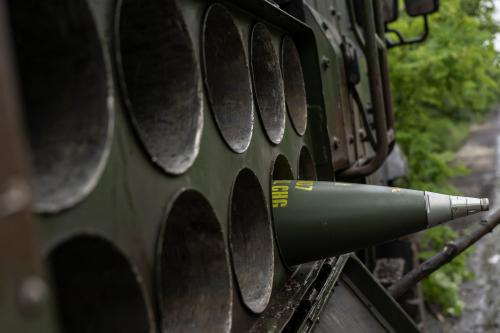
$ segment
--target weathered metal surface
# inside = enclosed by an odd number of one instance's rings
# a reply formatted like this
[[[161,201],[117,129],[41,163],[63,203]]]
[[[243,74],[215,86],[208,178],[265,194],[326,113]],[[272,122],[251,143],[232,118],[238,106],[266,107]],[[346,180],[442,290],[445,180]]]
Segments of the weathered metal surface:
[[[380,62],[380,70],[382,85],[384,101],[386,124],[387,124],[388,148],[390,153],[394,147],[396,141],[395,132],[395,124],[394,113],[392,105],[392,91],[389,73],[389,68],[387,54],[387,48],[385,40],[385,25],[384,20],[383,5],[381,1],[374,1],[374,7],[376,26],[376,32],[377,44],[379,52]]]
[[[370,84],[370,90],[375,120],[377,147],[374,158],[366,159],[359,159],[355,165],[340,174],[340,178],[345,179],[353,179],[367,176],[375,171],[381,166],[389,151],[387,133],[386,110],[385,106],[383,86],[380,63],[379,48],[377,44],[376,26],[373,0],[363,1],[360,9],[362,18],[364,46],[368,68],[368,77]]]
[[[293,126],[299,135],[304,135],[307,125],[307,106],[305,85],[300,57],[294,42],[290,37],[286,36],[283,40],[281,53],[285,94],[287,107],[291,120]]]
[[[257,23],[253,28],[251,38],[251,64],[254,92],[261,119],[267,135],[272,143],[279,144],[283,138],[285,127],[286,108],[285,104],[284,87],[283,78],[280,67],[280,62],[273,44],[271,34],[265,25],[261,23]]]
[[[344,64],[342,54],[340,47],[341,39],[339,31],[335,30],[329,26],[326,30],[321,27],[322,22],[319,14],[314,9],[307,5],[306,8],[306,16],[315,34],[319,51],[323,60],[328,62],[322,66],[321,74],[325,91],[326,118],[324,121],[328,127],[331,145],[329,147],[333,161],[331,161],[335,170],[342,170],[348,168],[351,161],[355,160],[353,144],[349,142],[348,138],[352,133],[352,128],[351,115],[348,106],[348,102],[347,83],[345,77]],[[332,40],[337,37],[336,41]]]
[[[220,4],[214,4],[207,11],[203,25],[203,64],[206,87],[214,116],[223,137],[231,149],[238,153],[244,152],[249,146],[252,134],[254,120],[253,105],[253,97],[247,56],[238,27],[235,23],[230,12]]]
[[[428,192],[380,186],[329,182],[278,180],[273,182],[272,191],[272,201],[274,225],[279,248],[285,262],[289,265],[294,265],[346,253],[411,234],[418,231],[444,223],[461,216],[460,212],[464,214],[473,214],[489,209],[479,199],[452,196]],[[463,209],[455,203],[472,203]],[[297,244],[307,244],[307,248],[301,247]]]
[[[99,180],[108,156],[113,128],[113,100],[109,86],[109,76],[110,67],[104,56],[104,50],[97,32],[93,15],[85,0],[80,0],[69,3],[56,1],[30,1],[7,1],[20,78],[20,82],[27,132],[31,148],[34,174],[35,208],[42,212],[56,212],[74,205],[79,202],[91,192]]]
[[[117,103],[116,130],[109,159],[101,181],[87,199],[66,213],[42,217],[41,223],[44,233],[44,244],[49,251],[60,242],[61,237],[80,234],[89,230],[103,235],[119,248],[137,270],[147,292],[146,303],[151,304],[158,290],[152,282],[157,259],[154,243],[158,236],[159,225],[163,218],[165,204],[171,204],[179,188],[197,189],[210,203],[216,215],[226,243],[228,238],[229,201],[231,188],[238,171],[246,167],[255,173],[264,191],[265,199],[268,205],[271,176],[270,172],[275,156],[281,155],[287,158],[295,174],[300,149],[304,145],[311,148],[311,138],[307,135],[298,138],[288,118],[283,138],[279,146],[270,145],[261,122],[255,121],[251,144],[245,152],[239,156],[230,150],[221,136],[210,109],[206,92],[203,97],[203,112],[205,123],[198,156],[194,164],[183,174],[175,177],[167,176],[151,162],[149,156],[144,154],[143,146],[132,126],[129,110]],[[189,36],[194,42],[195,56],[199,59],[202,54],[201,40],[202,24],[208,4],[202,1],[178,3],[180,12],[188,30]],[[113,45],[116,23],[109,19],[118,11],[113,2],[94,1],[90,4],[96,14],[99,32],[110,50]],[[230,319],[234,330],[246,330],[256,318],[246,308],[235,288],[238,284],[234,278],[231,289],[232,293]],[[236,23],[247,56],[249,52],[250,33],[256,17],[232,5],[226,5]],[[274,7],[264,4],[264,17],[275,17],[269,13],[280,13],[275,21],[265,22],[272,36],[274,46],[278,57],[284,33],[275,26],[288,17]],[[278,256],[274,256],[274,270],[273,289],[281,287],[290,274],[283,266]],[[290,26],[308,30],[292,19]],[[173,279],[171,283],[172,288],[180,285],[182,281]],[[181,302],[181,296],[172,297],[172,302]],[[155,321],[160,321],[163,316],[160,312]],[[303,67],[317,66],[314,62]],[[207,255],[211,257],[215,254],[208,251]],[[193,286],[193,296],[197,293]],[[195,206],[192,210],[202,209]],[[211,285],[206,290],[215,286]]]
[[[253,333],[262,332],[281,332],[293,315],[295,310],[299,305],[308,288],[314,283],[320,271],[323,261],[316,262],[298,266],[297,268],[283,286],[275,291],[267,310],[260,317],[254,324],[249,331]]]
[[[229,229],[229,240],[233,267],[240,293],[244,303],[252,312],[261,313],[265,309],[271,296],[274,268],[274,254],[272,229],[269,209],[262,189],[258,179],[250,169],[243,169],[238,175],[234,183],[231,195]]]
[[[319,333],[336,331],[343,332],[420,332],[418,328],[384,289],[374,280],[369,272],[358,259],[352,256],[346,262],[337,286],[333,291],[321,315],[318,316],[314,331]]]
[[[203,0],[82,0],[55,5],[65,10],[51,12],[44,16],[15,10],[24,6],[49,6],[56,1],[40,3],[12,1],[11,16],[35,15],[35,19],[16,22],[32,33],[16,44],[20,51],[27,44],[44,47],[43,30],[32,32],[33,27],[51,27],[61,21],[60,27],[81,28],[59,49],[68,51],[68,60],[88,60],[98,67],[84,73],[76,72],[59,77],[53,66],[44,71],[48,85],[40,78],[29,83],[33,91],[46,93],[43,97],[54,102],[46,107],[52,112],[62,110],[58,103],[70,100],[79,102],[73,109],[66,105],[64,116],[80,123],[77,130],[64,129],[55,133],[88,134],[91,128],[103,131],[93,136],[95,152],[70,170],[76,172],[82,169],[92,174],[94,181],[86,193],[70,204],[58,206],[58,213],[39,215],[43,252],[48,260],[52,258],[56,294],[62,326],[123,331],[202,331],[295,330],[302,327],[301,319],[310,324],[333,288],[333,277],[324,280],[324,266],[339,274],[344,264],[335,259],[304,265],[295,274],[286,267],[273,240],[268,218],[273,178],[334,180],[334,163],[342,172],[362,157],[368,159],[374,154],[358,133],[363,126],[345,83],[347,78],[341,45],[347,41],[358,52],[361,77],[357,88],[369,122],[373,123],[365,54],[354,33],[362,28],[348,16],[346,0],[312,1],[323,19],[313,21],[311,15],[301,10],[299,0],[287,5],[288,13],[271,1],[239,0],[214,3]],[[343,159],[336,159],[333,144],[340,130],[345,150]],[[78,308],[92,301],[98,304],[108,304],[106,311],[101,314]],[[85,302],[73,305],[73,296],[65,286],[73,282],[78,284],[78,293]],[[358,283],[369,285],[377,292],[381,291],[370,276],[362,275]],[[25,295],[36,295],[37,282],[29,279]],[[60,162],[45,151],[40,151],[47,162]],[[82,255],[82,268],[71,261],[75,254]],[[253,109],[259,110],[261,121],[254,121]],[[262,73],[256,69],[262,65],[271,65]],[[57,83],[65,87],[46,91]],[[117,313],[127,317],[119,324]],[[106,273],[101,280],[94,277],[98,273]],[[389,306],[398,317],[400,309]],[[45,130],[53,127],[36,122]],[[57,62],[57,53],[48,63]],[[24,61],[33,65],[35,57]],[[67,269],[82,273],[77,277]],[[87,95],[97,89],[101,94]],[[156,303],[159,311],[151,311]]]
[[[193,190],[188,190],[180,193],[168,208],[158,236],[156,263],[156,277],[157,297],[161,315],[161,327],[163,332],[189,332],[198,331],[221,332],[229,332],[231,328],[232,286],[230,277],[229,256],[219,222],[209,202],[199,193]]]
[[[185,22],[175,1],[150,0],[146,1],[130,0],[120,0],[117,5],[115,23],[116,59],[123,99],[140,140],[150,155],[152,160],[168,173],[177,174],[185,172],[193,163],[198,154],[203,126],[203,112],[201,75],[199,63],[195,54],[195,48]]]
[[[337,258],[331,258],[324,261],[320,271],[313,285],[310,286],[307,292],[301,301],[297,310],[285,328],[286,331],[307,332],[314,330],[315,326],[319,320],[331,294],[336,287],[337,282],[347,261],[350,256],[341,256]]]
[[[313,157],[317,179],[328,180],[333,180],[334,178],[332,159],[331,145],[312,145],[310,152],[312,157]],[[325,114],[324,109],[319,106],[310,106],[308,109],[308,119],[310,126],[316,128],[317,130],[310,133],[312,142],[326,142],[330,143],[328,129],[326,122],[327,118]]]
[[[372,332],[418,332],[418,328],[414,324],[398,305],[373,278],[360,261],[353,256],[347,255],[338,258],[325,260],[299,266],[285,286],[277,292],[270,305],[271,309],[257,321],[250,332],[330,332],[334,331],[345,332],[350,331],[357,332],[361,331]],[[280,302],[287,303],[286,307],[281,306]]]

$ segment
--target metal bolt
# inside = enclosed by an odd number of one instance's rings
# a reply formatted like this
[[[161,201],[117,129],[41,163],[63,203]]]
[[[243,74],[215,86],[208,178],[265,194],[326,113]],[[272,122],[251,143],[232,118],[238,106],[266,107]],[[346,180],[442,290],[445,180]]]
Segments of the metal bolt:
[[[334,6],[330,6],[329,9],[331,15],[334,16],[336,15],[336,10]]]
[[[44,281],[40,277],[34,276],[30,276],[23,281],[19,291],[18,300],[21,310],[27,314],[32,314],[36,312],[42,304],[43,301],[47,293],[47,287]]]
[[[340,141],[339,138],[334,136],[333,139],[333,146],[334,150],[337,150],[338,149],[340,145]]]
[[[324,30],[328,30],[328,26],[326,22],[322,22],[322,27]]]

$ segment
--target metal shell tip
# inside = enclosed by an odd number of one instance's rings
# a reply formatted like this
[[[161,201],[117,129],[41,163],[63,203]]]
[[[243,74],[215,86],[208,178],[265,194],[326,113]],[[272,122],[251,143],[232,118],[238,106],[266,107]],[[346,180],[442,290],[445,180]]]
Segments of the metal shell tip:
[[[488,211],[489,209],[489,199],[487,198],[481,198],[481,211]]]

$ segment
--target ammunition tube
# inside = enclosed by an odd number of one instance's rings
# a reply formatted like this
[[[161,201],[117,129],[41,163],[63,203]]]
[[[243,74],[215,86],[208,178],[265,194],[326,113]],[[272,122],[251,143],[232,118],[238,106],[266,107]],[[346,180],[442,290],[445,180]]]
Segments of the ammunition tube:
[[[488,199],[482,199],[453,196],[424,191],[369,185],[312,181],[275,180],[272,187],[272,199],[274,224],[279,250],[286,264],[293,265],[330,257],[391,240],[465,216],[488,210],[489,206]]]

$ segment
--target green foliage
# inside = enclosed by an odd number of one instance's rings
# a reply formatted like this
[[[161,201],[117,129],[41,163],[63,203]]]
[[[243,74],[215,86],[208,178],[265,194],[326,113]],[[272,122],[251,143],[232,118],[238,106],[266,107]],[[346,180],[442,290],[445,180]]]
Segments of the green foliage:
[[[453,1],[441,1],[440,12],[430,16],[430,36],[425,43],[414,46],[406,46],[393,49],[389,52],[395,111],[397,122],[397,139],[408,159],[410,175],[399,185],[418,189],[452,193],[457,191],[449,185],[449,179],[453,176],[466,173],[464,168],[452,162],[459,146],[467,137],[470,124],[483,118],[488,114],[492,104],[498,100],[500,76],[499,57],[493,46],[494,35],[498,30],[498,26],[492,21],[493,0],[455,0]],[[469,275],[465,265],[465,256],[461,256],[432,275],[423,284],[424,293],[427,298],[438,303],[452,315],[458,315],[463,305],[458,295],[459,284]],[[424,240],[422,258],[427,258],[440,249],[443,244],[455,237],[452,229],[446,227],[431,230],[424,235]],[[418,36],[422,31],[421,19],[404,17],[390,26],[409,36]]]
[[[399,47],[390,51],[391,74],[398,133],[398,140],[409,159],[411,173],[406,185],[426,189],[447,189],[447,181],[451,176],[464,171],[449,164],[453,157],[453,153],[459,144],[467,135],[468,124],[483,117],[488,113],[490,105],[498,98],[500,70],[498,64],[498,56],[493,47],[494,30],[492,31],[491,16],[486,9],[490,1],[470,0],[442,1],[440,13],[430,16],[431,35],[425,43],[414,46]],[[409,19],[404,17],[393,26],[407,36],[415,36],[421,32],[422,27],[419,19]]]
[[[459,287],[461,283],[472,278],[473,274],[468,269],[466,265],[468,255],[474,250],[470,248],[463,253],[431,275],[422,284],[423,292],[426,298],[442,306],[447,313],[454,316],[459,316],[463,309],[464,304],[459,295]],[[442,227],[432,229],[423,234],[421,241],[421,247],[426,249],[420,253],[419,258],[425,260],[431,257],[445,246],[448,242],[457,238],[459,234],[447,225]]]

